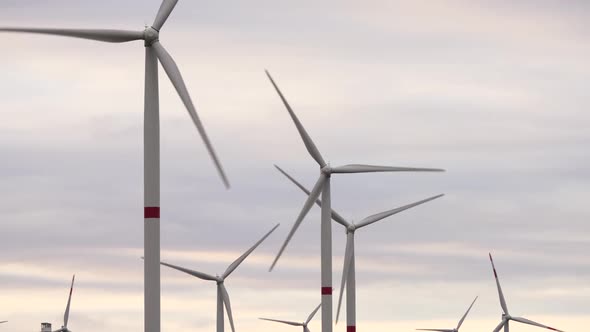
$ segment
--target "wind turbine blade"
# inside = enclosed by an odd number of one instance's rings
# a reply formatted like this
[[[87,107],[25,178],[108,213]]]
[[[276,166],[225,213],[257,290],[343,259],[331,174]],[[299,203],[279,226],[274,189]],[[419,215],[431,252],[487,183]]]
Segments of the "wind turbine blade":
[[[224,302],[227,313],[229,319],[232,332],[235,332],[233,317],[230,300],[228,293],[224,285],[220,283],[220,285],[222,292],[223,302]]]
[[[158,40],[152,44],[152,48],[154,49],[159,60],[185,106],[189,113],[216,167],[219,174],[227,188],[229,188],[229,182],[219,160],[202,124],[200,119],[197,114],[194,106],[178,67],[173,59]]]
[[[314,309],[315,310],[311,312],[306,321],[304,324],[305,325],[307,325],[313,318],[317,312],[320,308],[321,307],[321,303]]]
[[[68,298],[68,303],[67,301],[66,309],[64,315],[64,322],[63,327],[66,328],[67,328],[68,318],[69,320],[69,315],[71,300],[73,289],[75,277],[75,275],[73,275],[72,279],[71,286]]]
[[[539,327],[555,331],[562,332],[564,332],[563,331],[544,325],[530,320],[522,317],[512,317],[512,320],[522,323]]]
[[[336,324],[338,323],[341,306],[342,302],[343,294],[348,276],[350,270],[350,266],[352,261],[353,255],[351,248],[354,240],[354,233],[348,231],[347,238],[345,250],[345,255],[343,265],[343,271],[341,283],[336,319]]]
[[[304,332],[311,332],[309,328],[306,326],[304,326]]]
[[[451,329],[417,329],[415,330],[422,331],[428,331],[445,332],[453,332],[453,330]]]
[[[314,201],[318,198],[322,191],[325,183],[326,183],[327,177],[322,173],[316,183],[310,194],[305,202],[301,211],[288,235],[280,249],[271,266],[269,271],[272,271],[291,239],[303,220],[306,215],[309,211],[313,205]]]
[[[188,269],[178,266],[163,262],[160,262],[160,264],[177,270],[188,274],[194,276],[203,280],[208,280],[215,281],[218,279],[217,278],[208,274]]]
[[[444,172],[444,169],[432,168],[423,168],[403,167],[381,166],[370,165],[354,164],[340,166],[332,168],[332,173],[358,173],[381,172]]]
[[[144,33],[141,31],[119,30],[103,29],[67,29],[45,28],[32,28],[0,27],[0,32],[10,32],[25,33],[42,34],[69,37],[79,38],[98,41],[114,43],[120,43],[144,39]]]
[[[178,1],[179,0],[163,0],[155,19],[152,25],[152,28],[159,31],[166,21],[170,14],[172,12]]]
[[[223,280],[224,279],[232,273],[259,245],[281,224],[277,224],[257,242],[249,249],[231,264],[226,270],[222,276]]]
[[[282,93],[268,71],[265,70],[267,77],[268,77],[289,113],[309,153],[312,157],[319,165],[320,167],[324,167],[326,164],[319,151],[315,145],[311,138],[297,117]]]
[[[444,194],[440,194],[426,199],[409,204],[403,206],[398,208],[379,213],[375,214],[363,219],[357,225],[356,223],[356,228],[360,228],[376,222],[383,219],[406,210],[444,196]]]
[[[459,330],[464,321],[471,309],[478,298],[476,295],[476,298],[475,298],[470,306],[459,322],[456,329]]]
[[[261,320],[276,322],[282,323],[294,326],[303,326],[303,324],[298,322],[294,322],[290,321],[280,320],[265,318],[258,318]]]
[[[508,311],[507,305],[501,288],[498,276],[496,271],[491,253],[489,253],[489,257],[492,265],[498,292],[501,306],[505,314],[509,314]]]
[[[276,165],[274,165],[278,170],[292,182],[308,195],[310,195],[310,191],[302,185],[292,177],[286,172]],[[342,216],[332,209],[331,212],[332,219],[345,227],[349,227],[350,223],[345,220]],[[317,205],[321,207],[321,201],[318,197],[315,202]]]
[[[494,332],[499,332],[508,321],[509,320],[503,319],[500,323],[493,331]]]
[[[0,321],[0,324],[8,322],[9,321]]]

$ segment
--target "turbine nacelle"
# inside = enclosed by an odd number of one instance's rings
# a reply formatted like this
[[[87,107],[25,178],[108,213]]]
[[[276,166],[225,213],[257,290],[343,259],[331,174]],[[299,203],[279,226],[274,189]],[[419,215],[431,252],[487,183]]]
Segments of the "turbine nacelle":
[[[346,234],[353,233],[356,231],[357,227],[355,224],[351,224],[346,227]]]
[[[159,31],[152,27],[146,27],[146,28],[143,33],[143,38],[145,42],[145,46],[148,47],[152,45],[155,42],[159,41]]]

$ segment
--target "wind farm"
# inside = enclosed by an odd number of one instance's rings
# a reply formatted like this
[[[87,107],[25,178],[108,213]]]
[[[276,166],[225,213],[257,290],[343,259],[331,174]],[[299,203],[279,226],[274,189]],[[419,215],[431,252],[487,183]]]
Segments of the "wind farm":
[[[166,0],[103,2],[61,0],[50,2],[10,1],[0,4],[0,111],[4,118],[0,125],[0,212],[0,331],[23,332],[42,332],[100,330],[135,331],[230,331],[234,332],[345,331],[531,332],[545,330],[581,332],[590,322],[587,288],[589,235],[587,219],[586,124],[587,37],[583,32],[589,18],[584,4],[458,2],[454,3],[364,2],[195,2]],[[68,299],[64,283],[72,279]],[[160,65],[168,79],[159,79]],[[73,297],[74,270],[78,279]]]

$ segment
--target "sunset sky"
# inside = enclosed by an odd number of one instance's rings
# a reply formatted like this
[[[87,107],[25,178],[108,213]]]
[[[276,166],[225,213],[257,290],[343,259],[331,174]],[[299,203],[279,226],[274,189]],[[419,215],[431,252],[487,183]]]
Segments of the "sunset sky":
[[[332,207],[345,217],[358,221],[369,215],[442,193],[447,196],[357,231],[356,244],[358,331],[412,331],[417,328],[453,328],[475,296],[480,296],[461,331],[493,331],[502,314],[487,253],[492,252],[511,313],[571,332],[584,332],[590,324],[590,230],[588,196],[590,185],[590,123],[588,83],[590,79],[590,1],[394,1],[390,0],[208,1],[180,1],[159,36],[179,66],[200,115],[233,187],[225,190],[182,103],[160,67],[162,260],[217,275],[276,223],[282,224],[226,281],[232,304],[237,332],[290,332],[298,328],[257,320],[264,317],[303,321],[319,302],[319,208],[313,208],[272,273],[267,270],[303,204],[305,196],[272,167],[276,163],[310,188],[318,175],[317,163],[309,156],[289,116],[263,72],[268,68],[326,160],[335,165],[351,163],[445,168],[445,173],[391,173],[332,177]],[[74,331],[143,331],[143,313],[143,117],[144,42],[113,44],[59,37],[0,33],[0,212],[0,322],[0,331],[37,332],[43,320],[61,326],[71,275],[77,274],[68,327]],[[93,1],[83,0],[0,0],[0,26],[22,26],[142,30],[153,22],[160,0]],[[215,284],[162,268],[162,331],[213,331],[215,327]],[[344,230],[334,223],[334,287],[339,288],[345,239]],[[512,323],[511,332],[541,331]],[[309,328],[320,332],[319,314]],[[345,331],[345,317],[333,331]]]

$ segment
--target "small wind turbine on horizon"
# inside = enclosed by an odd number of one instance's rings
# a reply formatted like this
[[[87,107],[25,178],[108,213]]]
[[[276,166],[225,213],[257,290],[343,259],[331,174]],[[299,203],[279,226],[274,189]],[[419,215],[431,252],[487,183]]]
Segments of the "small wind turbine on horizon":
[[[257,242],[249,249],[228,266],[224,273],[220,277],[219,275],[215,276],[164,262],[160,262],[160,264],[196,277],[203,280],[215,281],[217,285],[217,332],[224,332],[224,304],[227,311],[228,317],[232,331],[235,332],[234,324],[229,295],[225,287],[224,282],[227,277],[263,242],[280,224],[277,224]]]
[[[143,40],[145,48],[145,84],[144,107],[144,254],[145,258],[144,269],[144,328],[146,332],[160,332],[160,326],[160,210],[160,152],[158,59],[181,99],[197,129],[210,155],[225,186],[229,189],[229,183],[219,160],[207,135],[204,127],[197,113],[178,67],[174,60],[160,42],[158,34],[179,0],[163,0],[152,26],[147,27],[142,31],[104,29],[69,29],[47,28],[11,27],[0,27],[0,32],[9,32],[43,34],[79,38],[111,43],[120,43]]]
[[[308,152],[320,167],[320,175],[309,196],[305,202],[293,226],[287,236],[269,270],[273,269],[296,231],[318,197],[322,194],[321,219],[321,269],[322,321],[322,332],[332,332],[332,317],[332,242],[331,219],[331,191],[330,187],[332,174],[368,173],[379,172],[442,172],[442,169],[428,168],[398,167],[353,164],[335,167],[331,167],[324,159],[309,135],[297,117],[268,71],[266,74],[290,115],[303,141]]]
[[[509,332],[509,322],[514,321],[529,325],[535,326],[555,331],[562,332],[563,331],[541,324],[522,317],[514,317],[510,315],[507,306],[505,298],[501,288],[499,280],[495,267],[491,253],[490,252],[489,256],[492,266],[496,283],[499,296],[500,304],[503,312],[502,315],[502,319],[498,326],[492,332],[499,332],[504,326],[504,332]]]
[[[464,321],[474,304],[478,298],[477,295],[468,309],[460,320],[455,328],[451,329],[417,329],[415,330],[421,331],[425,331],[444,332],[458,332]]]
[[[64,313],[63,324],[61,328],[57,330],[53,331],[56,332],[72,332],[67,327],[68,322],[69,318],[70,307],[73,289],[75,277],[75,275],[73,275],[71,283],[71,286],[65,311]]]
[[[356,279],[355,256],[354,250],[355,244],[355,231],[359,229],[406,210],[436,199],[445,195],[441,194],[429,198],[386,211],[368,216],[356,224],[345,219],[333,209],[331,211],[331,218],[345,228],[347,237],[345,251],[345,256],[343,266],[343,271],[336,318],[336,325],[338,322],[344,289],[346,285],[347,313],[347,331],[351,331],[356,330]],[[310,191],[277,165],[274,165],[278,170],[306,194],[310,196]],[[315,203],[321,207],[322,203],[320,199],[316,199]]]
[[[308,325],[321,306],[321,302],[310,314],[305,322],[295,322],[291,321],[281,320],[266,318],[258,318],[261,320],[276,322],[294,326],[298,326],[303,327],[303,332],[310,332]]]

